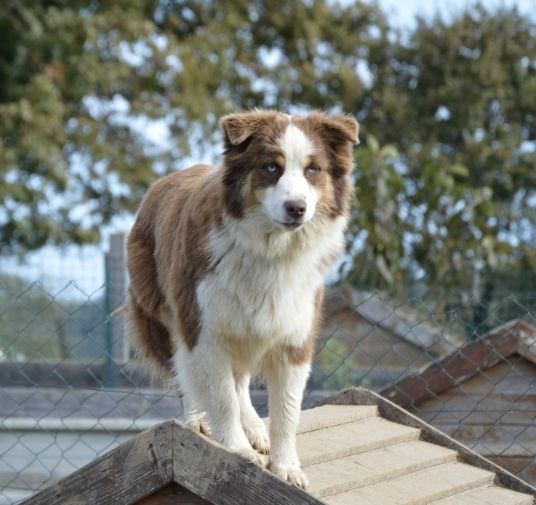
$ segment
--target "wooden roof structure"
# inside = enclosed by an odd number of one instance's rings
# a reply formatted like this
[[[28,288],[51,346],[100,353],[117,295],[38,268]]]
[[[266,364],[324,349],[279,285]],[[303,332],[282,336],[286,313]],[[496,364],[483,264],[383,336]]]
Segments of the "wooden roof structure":
[[[458,337],[447,333],[438,325],[433,324],[433,320],[418,312],[407,305],[400,305],[391,300],[383,293],[377,292],[371,293],[346,286],[326,297],[324,309],[324,316],[329,319],[334,317],[337,312],[347,309],[378,328],[389,332],[403,341],[413,345],[434,357],[443,356],[450,353],[461,344]]]
[[[208,438],[192,432],[173,420],[162,423],[134,437],[110,452],[27,500],[25,505],[72,504],[135,504],[142,505],[189,504],[238,505],[243,504],[350,505],[415,505],[420,504],[533,505],[536,489],[451,439],[391,402],[366,389],[357,388],[345,391],[323,401],[323,405],[302,412],[297,440],[299,455],[311,485],[307,492],[292,486],[263,469],[224,448]]]
[[[402,379],[393,385],[381,391],[380,394],[402,407],[407,408],[432,398],[452,387],[460,384],[479,373],[483,372],[501,362],[518,355],[536,365],[536,328],[525,320],[516,319],[506,323],[494,329],[479,339],[462,346],[444,358],[426,367],[417,374],[410,375]]]

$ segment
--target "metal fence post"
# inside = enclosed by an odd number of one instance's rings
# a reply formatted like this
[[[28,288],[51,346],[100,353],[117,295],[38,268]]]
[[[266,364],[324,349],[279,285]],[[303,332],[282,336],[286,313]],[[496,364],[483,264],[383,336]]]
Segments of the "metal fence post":
[[[124,233],[111,234],[108,252],[105,255],[105,287],[106,299],[105,301],[108,318],[106,330],[107,372],[107,386],[113,385],[113,372],[114,364],[123,364],[128,360],[129,352],[129,345],[121,316],[111,318],[111,314],[124,303],[126,292],[126,268],[125,237]]]

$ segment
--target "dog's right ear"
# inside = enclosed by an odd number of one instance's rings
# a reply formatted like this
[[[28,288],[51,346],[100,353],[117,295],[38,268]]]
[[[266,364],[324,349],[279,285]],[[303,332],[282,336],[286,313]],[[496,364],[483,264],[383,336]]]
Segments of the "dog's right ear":
[[[245,141],[252,135],[263,127],[270,123],[275,121],[279,114],[277,111],[254,110],[253,111],[230,114],[222,117],[220,121],[220,125],[223,131],[225,148],[238,145]]]

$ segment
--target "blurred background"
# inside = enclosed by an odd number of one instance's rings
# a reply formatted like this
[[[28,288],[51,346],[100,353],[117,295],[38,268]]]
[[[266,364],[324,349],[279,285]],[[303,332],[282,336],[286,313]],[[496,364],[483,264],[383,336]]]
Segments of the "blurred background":
[[[227,112],[263,106],[297,114],[315,109],[353,114],[361,123],[361,144],[356,150],[355,192],[346,251],[330,274],[325,316],[305,406],[335,390],[360,384],[380,392],[535,485],[536,481],[536,116],[536,5],[533,0],[464,2],[380,1],[297,0],[292,2],[225,0],[34,1],[4,0],[0,3],[0,503],[14,503],[78,468],[136,432],[181,412],[176,392],[151,383],[135,360],[130,338],[121,318],[109,315],[124,302],[127,285],[124,242],[140,199],[154,179],[197,162],[219,163],[221,148],[218,118]],[[260,383],[252,393],[260,413],[266,414],[266,396]],[[427,367],[437,364],[449,380],[431,380]]]

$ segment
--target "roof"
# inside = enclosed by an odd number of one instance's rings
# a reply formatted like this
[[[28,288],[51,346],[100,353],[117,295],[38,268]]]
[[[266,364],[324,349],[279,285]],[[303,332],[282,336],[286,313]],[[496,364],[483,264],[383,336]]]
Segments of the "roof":
[[[449,354],[461,344],[457,336],[446,333],[439,324],[434,324],[432,314],[423,314],[407,305],[398,305],[384,294],[379,292],[371,293],[346,286],[331,295],[325,301],[324,314],[327,318],[331,318],[340,311],[346,309],[379,328],[387,331],[401,339],[427,352],[433,356],[441,356]]]
[[[381,391],[380,394],[397,404],[406,408],[435,397],[442,392],[453,386],[459,385],[468,379],[512,357],[517,354],[536,365],[536,328],[527,321],[515,319],[492,330],[482,337],[461,347],[442,359],[426,367],[417,374],[408,375],[391,386]]]
[[[239,503],[254,503],[258,505],[288,504],[371,505],[433,504],[442,505],[465,503],[496,505],[532,505],[535,489],[373,392],[357,387],[323,401],[324,405],[303,411],[297,437],[298,452],[311,486],[307,492],[292,486],[263,469],[224,448],[207,437],[192,432],[173,420],[158,425],[132,438],[107,454],[27,500],[26,505],[64,504],[68,503],[131,504],[165,489],[178,484],[194,495],[216,505],[235,505]]]

